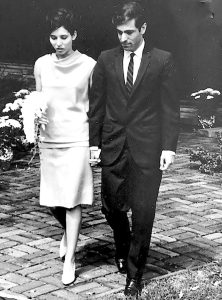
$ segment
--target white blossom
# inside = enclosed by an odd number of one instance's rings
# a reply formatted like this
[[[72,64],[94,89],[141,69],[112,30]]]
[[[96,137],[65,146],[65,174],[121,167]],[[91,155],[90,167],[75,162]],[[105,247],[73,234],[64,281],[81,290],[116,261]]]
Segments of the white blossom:
[[[212,99],[215,98],[211,95],[208,95],[206,98],[206,99],[210,100],[208,99]]]
[[[0,160],[5,161],[11,160],[13,156],[13,152],[11,148],[10,147],[8,148],[4,147],[3,149],[0,149]]]
[[[10,119],[9,118],[8,116],[2,116],[4,117],[0,117],[0,128],[7,127],[6,120]]]
[[[17,98],[14,102],[14,104],[18,105],[18,107],[19,109],[22,105],[24,101],[25,100],[21,98]]]
[[[200,98],[200,95],[205,94],[209,96],[212,96],[212,97],[206,99],[211,99],[215,98],[213,96],[217,96],[221,94],[218,90],[215,90],[211,88],[207,88],[203,90],[200,90],[191,94],[192,97],[196,97],[194,98],[196,99]]]
[[[20,97],[22,95],[28,95],[30,92],[26,89],[21,89],[21,90],[15,93],[15,97]]]
[[[8,119],[7,122],[8,125],[15,128],[21,128],[21,124],[19,123],[20,122],[14,119]]]
[[[17,110],[19,107],[19,105],[18,104],[14,102],[14,103],[11,104],[10,109],[13,111]]]
[[[13,103],[8,103],[6,104],[4,109],[2,111],[5,113],[10,111],[10,110],[14,111],[21,108],[22,105],[24,101],[24,99],[20,98],[16,99]]]
[[[17,128],[21,128],[21,124],[19,123],[20,122],[14,119],[9,119],[9,117],[7,116],[5,117],[1,117],[0,120],[0,128],[7,127]]]
[[[1,117],[0,118],[0,122],[4,120],[10,119],[9,118],[9,116],[3,116]]]
[[[5,112],[9,112],[11,109],[11,105],[12,107],[13,103],[8,103],[4,106],[6,107],[1,111]]]

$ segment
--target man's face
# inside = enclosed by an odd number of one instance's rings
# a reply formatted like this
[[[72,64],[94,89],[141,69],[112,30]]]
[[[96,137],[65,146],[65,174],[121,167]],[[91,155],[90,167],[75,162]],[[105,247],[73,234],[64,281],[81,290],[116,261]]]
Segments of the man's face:
[[[132,19],[123,24],[119,25],[116,27],[119,40],[124,50],[133,52],[137,50],[137,48],[141,45],[143,38],[143,34],[145,33],[146,29],[146,23],[143,24],[140,29],[137,28],[135,24],[135,19]]]

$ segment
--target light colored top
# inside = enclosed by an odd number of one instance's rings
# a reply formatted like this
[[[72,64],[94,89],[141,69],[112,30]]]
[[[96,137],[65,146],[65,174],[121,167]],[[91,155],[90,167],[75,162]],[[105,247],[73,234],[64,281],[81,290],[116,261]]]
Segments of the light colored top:
[[[88,145],[89,136],[88,119],[87,114],[89,106],[88,91],[92,72],[96,62],[90,57],[76,50],[76,51],[67,57],[59,60],[54,53],[45,55],[39,58],[35,63],[35,67],[40,75],[42,88],[42,92],[45,93],[47,100],[47,109],[46,111],[48,122],[44,130],[41,129],[40,135],[42,142],[40,143],[40,147],[48,148],[61,147],[69,147],[76,144],[85,146]]]
[[[135,81],[137,76],[141,61],[142,57],[143,51],[145,44],[144,39],[141,44],[134,53],[135,54],[133,58],[134,63],[133,78],[133,84]],[[126,84],[127,79],[127,75],[128,67],[130,60],[130,54],[133,52],[124,50],[123,65],[124,76],[125,82]]]

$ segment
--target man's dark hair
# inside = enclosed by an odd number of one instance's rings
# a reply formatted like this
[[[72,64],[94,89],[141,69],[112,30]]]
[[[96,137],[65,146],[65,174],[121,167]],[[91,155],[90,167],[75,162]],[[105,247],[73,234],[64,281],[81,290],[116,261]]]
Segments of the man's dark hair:
[[[73,35],[75,30],[76,30],[76,20],[72,11],[68,9],[64,8],[60,8],[55,10],[54,10],[46,17],[46,21],[48,26],[48,32],[49,34],[61,27],[63,26],[71,35]]]
[[[135,26],[139,29],[141,29],[141,26],[146,22],[145,11],[141,5],[138,2],[134,1],[125,1],[118,6],[114,14],[112,19],[112,23],[116,26],[122,25],[123,24],[130,20],[135,19]]]

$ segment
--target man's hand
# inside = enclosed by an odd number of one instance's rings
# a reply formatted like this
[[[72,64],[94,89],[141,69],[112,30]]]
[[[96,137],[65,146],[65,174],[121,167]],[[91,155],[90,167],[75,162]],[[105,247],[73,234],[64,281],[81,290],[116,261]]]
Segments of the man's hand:
[[[97,146],[94,146],[90,147],[90,157],[89,162],[91,166],[93,166],[97,165],[100,161],[100,156],[101,148],[100,150]]]
[[[167,170],[170,165],[173,164],[175,157],[175,152],[168,150],[163,150],[160,158],[160,170],[164,171]]]

